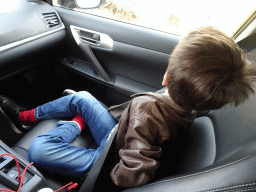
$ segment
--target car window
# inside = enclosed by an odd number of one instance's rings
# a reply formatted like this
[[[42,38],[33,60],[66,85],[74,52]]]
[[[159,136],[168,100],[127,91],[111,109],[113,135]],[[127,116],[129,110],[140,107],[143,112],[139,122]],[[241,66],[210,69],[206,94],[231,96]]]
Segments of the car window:
[[[198,0],[181,0],[177,1],[171,0],[159,0],[155,1],[143,0],[106,0],[105,5],[99,9],[84,9],[72,8],[75,10],[82,12],[96,15],[113,19],[120,21],[129,23],[174,34],[182,36],[186,34],[189,31],[196,27],[204,25],[212,25],[217,27],[223,31],[228,35],[231,36],[234,32],[243,22],[246,18],[256,7],[256,0],[244,0],[238,3],[232,0],[216,0],[212,1]],[[58,5],[59,0],[54,0],[52,4]],[[81,5],[83,0],[79,0]],[[63,1],[69,1],[67,0],[60,0]]]

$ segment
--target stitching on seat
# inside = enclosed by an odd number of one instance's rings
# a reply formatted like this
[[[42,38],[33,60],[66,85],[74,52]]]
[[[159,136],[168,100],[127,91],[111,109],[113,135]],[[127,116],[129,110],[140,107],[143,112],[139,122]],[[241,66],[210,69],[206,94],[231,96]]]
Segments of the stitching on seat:
[[[244,184],[238,185],[227,187],[214,189],[202,191],[200,192],[217,192],[227,190],[239,188],[244,187],[250,187],[256,185],[256,183],[247,183],[249,184]],[[256,189],[256,187],[252,188],[246,189],[236,189],[239,190],[235,192],[251,191]]]
[[[256,188],[251,188],[249,189],[237,191],[238,192],[251,191],[255,191],[256,189]]]
[[[148,188],[146,187],[157,185],[159,184],[168,182],[184,178],[188,178],[194,176],[199,175],[210,172],[221,169],[222,168],[228,167],[241,162],[251,158],[255,156],[256,154],[256,152],[254,152],[254,153],[250,155],[235,161],[224,165],[220,166],[204,171],[192,174],[186,175],[179,177],[174,178],[166,179],[159,181],[153,182],[155,183],[150,183],[144,186],[138,187],[142,189],[144,188]],[[127,191],[127,192],[132,190],[129,189],[125,191]],[[254,183],[255,184],[256,186],[256,183]]]

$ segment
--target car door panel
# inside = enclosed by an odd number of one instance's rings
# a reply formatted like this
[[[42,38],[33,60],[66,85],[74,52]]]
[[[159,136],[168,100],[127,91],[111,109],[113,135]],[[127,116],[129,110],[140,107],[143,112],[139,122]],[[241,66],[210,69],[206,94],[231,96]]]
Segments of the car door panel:
[[[68,55],[84,61],[97,72],[95,73],[101,77],[99,78],[94,78],[104,83],[106,83],[116,89],[123,91],[128,95],[135,93],[147,91],[155,91],[161,88],[161,84],[163,76],[167,67],[170,54],[179,41],[180,37],[174,35],[161,32],[113,20],[97,16],[70,10],[64,8],[56,7],[56,9],[60,15],[66,27],[69,44],[70,45]],[[90,47],[84,42],[80,41],[80,44],[76,42],[72,32],[71,33],[72,26],[86,30],[92,31],[96,34],[104,34],[114,41],[111,47],[101,47],[96,44],[90,43]],[[94,57],[102,70],[99,70],[93,61],[88,56]],[[86,71],[77,70],[87,75],[88,75]],[[71,68],[77,68],[73,64]],[[101,74],[105,72],[106,76]],[[85,39],[89,36],[85,35]],[[110,79],[106,79],[107,75]],[[91,49],[92,53],[89,53]]]
[[[161,88],[162,78],[168,64],[169,54],[162,53],[147,49],[127,44],[118,42],[114,42],[113,52],[109,53],[100,49],[95,48],[95,54],[98,59],[103,63],[107,71],[109,71],[117,76],[121,76],[138,82],[152,87],[157,89]]]

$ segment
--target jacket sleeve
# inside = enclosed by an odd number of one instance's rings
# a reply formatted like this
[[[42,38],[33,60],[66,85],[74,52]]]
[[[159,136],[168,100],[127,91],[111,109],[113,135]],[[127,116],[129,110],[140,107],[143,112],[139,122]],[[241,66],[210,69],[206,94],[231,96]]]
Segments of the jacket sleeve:
[[[120,159],[119,163],[115,165],[111,172],[111,178],[114,183],[118,186],[125,187],[134,187],[146,184],[148,182],[152,179],[155,172],[159,166],[158,160],[162,154],[162,149],[158,146],[154,146],[155,140],[154,135],[150,129],[142,122],[138,118],[130,119],[127,133],[125,137],[125,148],[120,150],[119,153]]]

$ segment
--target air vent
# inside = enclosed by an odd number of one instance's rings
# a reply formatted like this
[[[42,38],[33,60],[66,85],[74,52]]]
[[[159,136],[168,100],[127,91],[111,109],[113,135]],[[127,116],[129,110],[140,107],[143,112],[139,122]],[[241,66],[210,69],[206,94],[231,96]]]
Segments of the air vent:
[[[44,20],[46,23],[48,27],[53,27],[60,24],[60,22],[55,12],[50,12],[52,13],[44,13],[42,14],[44,18]]]

